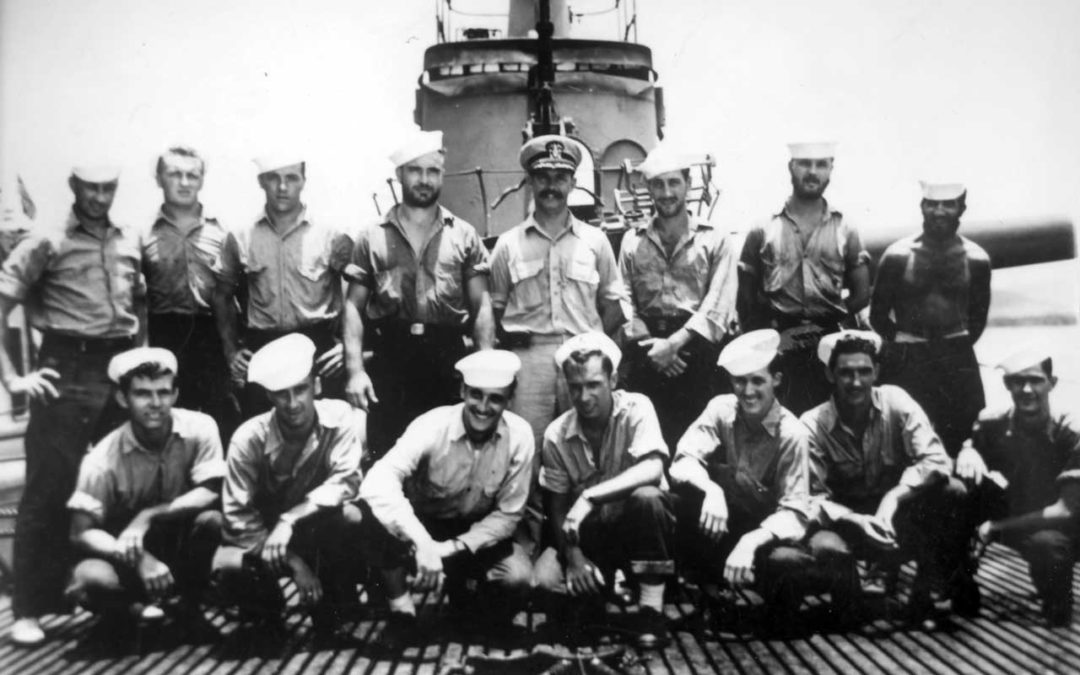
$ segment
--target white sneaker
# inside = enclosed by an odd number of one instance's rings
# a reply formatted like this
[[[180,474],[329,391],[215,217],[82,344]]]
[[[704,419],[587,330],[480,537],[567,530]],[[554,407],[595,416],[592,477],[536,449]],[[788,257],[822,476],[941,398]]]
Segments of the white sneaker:
[[[31,647],[39,645],[44,642],[46,637],[39,620],[36,618],[20,618],[13,623],[10,633],[11,639],[16,645],[27,647]]]

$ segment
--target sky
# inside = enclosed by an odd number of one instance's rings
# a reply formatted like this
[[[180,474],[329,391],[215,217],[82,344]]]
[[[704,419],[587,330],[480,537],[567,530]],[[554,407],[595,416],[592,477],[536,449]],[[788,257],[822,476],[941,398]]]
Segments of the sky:
[[[840,142],[829,197],[864,229],[886,224],[918,223],[918,179],[935,176],[967,182],[970,220],[1057,214],[1080,218],[1080,128],[1074,117],[1080,106],[1080,3],[1071,0],[696,0],[637,0],[639,41],[650,46],[667,106],[666,140],[677,146],[712,153],[718,160],[716,179],[724,193],[713,220],[734,230],[775,209],[788,192],[786,141],[834,138]],[[0,0],[0,175],[21,174],[46,220],[60,219],[71,203],[65,180],[73,163],[111,161],[124,167],[113,215],[123,222],[147,222],[161,201],[152,174],[157,152],[174,143],[193,144],[210,159],[203,202],[229,224],[253,218],[262,203],[250,158],[283,145],[305,148],[309,159],[307,201],[348,224],[365,222],[373,215],[372,192],[384,192],[393,140],[412,124],[413,97],[425,47],[435,38],[435,0],[360,1],[356,0],[188,0],[182,3],[138,0]],[[579,36],[612,38],[613,14],[573,26]],[[581,0],[570,7],[585,12],[609,8],[615,0]],[[455,0],[454,7],[488,11],[496,0]]]

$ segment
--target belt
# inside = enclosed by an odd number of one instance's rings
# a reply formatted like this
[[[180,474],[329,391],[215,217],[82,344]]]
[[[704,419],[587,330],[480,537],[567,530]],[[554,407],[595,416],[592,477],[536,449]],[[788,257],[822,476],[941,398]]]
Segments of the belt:
[[[456,339],[462,337],[465,332],[464,326],[414,322],[393,322],[377,322],[372,324],[371,329],[373,334],[384,340],[389,339]]]
[[[673,315],[649,316],[641,317],[652,337],[657,337],[664,338],[668,337],[685,325],[692,315],[688,314],[677,314]]]
[[[105,338],[72,336],[64,334],[46,333],[43,339],[42,349],[55,348],[86,353],[102,353],[117,352],[129,349],[135,346],[136,341],[134,336]]]

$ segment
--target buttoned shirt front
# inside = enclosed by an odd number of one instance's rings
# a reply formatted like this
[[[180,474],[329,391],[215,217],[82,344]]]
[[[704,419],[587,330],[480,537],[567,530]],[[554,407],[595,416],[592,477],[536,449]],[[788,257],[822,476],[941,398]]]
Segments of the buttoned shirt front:
[[[125,423],[109,434],[90,450],[82,461],[75,490],[67,504],[69,509],[91,515],[96,524],[112,534],[120,533],[143,509],[168,503],[204,483],[224,477],[225,467],[217,425],[211,417],[202,413],[180,409],[172,409],[172,430],[161,451],[145,449],[136,438],[130,422]]]
[[[824,494],[840,504],[855,508],[873,503],[874,508],[884,494],[899,484],[917,488],[935,473],[948,477],[953,465],[924,411],[903,389],[889,384],[872,388],[870,418],[862,437],[857,437],[842,421],[832,398],[803,414],[800,420],[810,429],[811,471],[811,492],[815,495]]]
[[[252,551],[259,550],[280,515],[304,502],[327,508],[338,507],[356,496],[359,484],[364,418],[344,401],[328,399],[315,401],[317,419],[315,428],[300,452],[288,453],[273,410],[248,420],[234,434],[229,447],[226,478],[223,493],[223,509],[226,520],[226,543]]]
[[[571,215],[567,226],[553,238],[546,234],[531,216],[523,223],[500,236],[493,251],[491,267],[491,294],[493,307],[503,311],[502,326],[507,332],[525,332],[548,335],[571,335],[603,329],[597,300],[620,302],[626,319],[632,312],[611,246],[603,232],[578,220]]]
[[[18,244],[0,268],[0,295],[25,304],[30,324],[39,331],[84,337],[103,338],[132,337],[139,331],[139,306],[145,302],[146,291],[140,264],[141,252],[138,233],[111,223],[101,238],[82,225],[73,210],[62,231],[29,235]]]
[[[1037,432],[1026,430],[1016,424],[1014,408],[1002,410],[983,410],[973,428],[972,437],[967,443],[981,455],[990,471],[999,471],[1007,479],[1006,498],[1011,516],[1023,515],[1050,505],[1057,501],[1061,485],[1066,482],[1080,480],[1080,427],[1072,415],[1061,413],[1051,415],[1045,427]]]
[[[234,286],[239,283],[241,273],[246,277],[248,289],[247,318],[249,327],[262,330],[286,331],[337,318],[343,307],[342,276],[352,256],[353,239],[344,232],[310,218],[305,209],[292,227],[280,233],[273,225],[265,213],[251,225],[229,233],[223,249],[221,265],[216,271],[220,282]]]
[[[467,222],[438,206],[432,232],[419,252],[414,251],[399,221],[399,211],[396,205],[383,221],[361,230],[347,275],[372,291],[367,306],[367,315],[373,319],[396,319],[402,321],[457,326],[465,325],[470,317],[467,282],[475,276],[490,274],[488,253],[475,229]]]
[[[809,485],[809,432],[794,415],[775,401],[760,423],[750,422],[740,410],[736,395],[716,396],[680,439],[674,461],[695,460],[708,470],[710,475],[723,479],[726,500],[743,500],[743,509],[750,512],[771,511],[759,525],[781,539],[798,539],[803,535],[810,512]]]
[[[647,318],[689,315],[685,326],[711,342],[718,342],[727,334],[736,318],[737,279],[735,258],[724,234],[705,222],[692,217],[688,233],[677,242],[673,252],[668,255],[656,227],[655,218],[644,230],[630,230],[625,235],[620,248],[620,270],[636,315]]]
[[[424,530],[418,517],[472,521],[471,527],[458,539],[472,552],[510,537],[524,512],[533,476],[534,437],[530,425],[512,412],[504,411],[492,437],[481,446],[474,446],[468,437],[462,415],[464,404],[436,408],[417,418],[387,454],[372,467],[361,487],[360,497],[368,503],[376,517],[396,537],[415,540]]]
[[[577,410],[569,409],[550,424],[544,434],[539,482],[542,487],[556,494],[569,494],[574,500],[586,489],[615,477],[645,458],[655,456],[666,459],[669,455],[654,408],[650,400],[642,394],[618,390],[613,393],[611,417],[607,425],[600,448],[595,453],[582,429]],[[666,479],[662,479],[661,486],[666,489]]]
[[[215,269],[220,269],[222,250],[228,233],[217,220],[201,212],[197,223],[184,231],[161,210],[142,239],[142,261],[148,289],[148,309],[150,313],[169,313],[210,315],[210,300],[216,284]]]
[[[755,279],[764,293],[772,311],[782,315],[801,318],[834,320],[847,315],[847,309],[842,296],[846,274],[860,265],[868,265],[869,257],[857,229],[845,220],[841,212],[830,208],[826,203],[824,221],[810,233],[802,232],[799,225],[785,207],[766,222],[754,226],[746,236],[739,266]]]

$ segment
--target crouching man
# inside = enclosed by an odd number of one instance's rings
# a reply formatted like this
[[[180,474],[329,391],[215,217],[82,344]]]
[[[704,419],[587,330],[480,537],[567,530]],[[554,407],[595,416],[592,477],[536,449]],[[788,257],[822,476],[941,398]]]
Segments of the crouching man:
[[[804,413],[801,419],[811,432],[811,493],[817,497],[817,519],[822,528],[811,535],[808,544],[821,568],[836,573],[831,591],[841,617],[851,619],[860,588],[855,566],[856,558],[890,561],[884,567],[892,570],[899,560],[915,559],[918,569],[908,606],[911,621],[932,622],[932,588],[941,583],[957,614],[972,616],[979,612],[980,594],[965,563],[969,538],[966,527],[967,493],[960,481],[950,478],[952,463],[923,410],[904,390],[892,385],[875,386],[879,372],[880,336],[869,331],[843,331],[823,337],[817,351],[835,391],[828,401]]]
[[[369,564],[378,569],[391,609],[387,630],[381,635],[384,647],[403,642],[416,626],[416,614],[406,575],[413,572],[412,590],[437,590],[447,578],[451,603],[461,610],[465,583],[468,578],[480,580],[483,591],[494,600],[483,608],[492,628],[503,629],[516,613],[520,599],[530,587],[532,567],[523,549],[509,538],[523,515],[533,475],[534,437],[528,422],[508,410],[516,387],[516,376],[522,364],[513,352],[485,349],[459,360],[455,366],[462,376],[462,403],[435,408],[414,420],[389,452],[372,467],[359,493],[374,515],[364,528]]]
[[[637,645],[648,650],[666,642],[667,630],[663,614],[663,597],[666,579],[675,569],[669,552],[676,522],[663,471],[668,452],[652,402],[642,394],[614,390],[621,351],[608,337],[600,333],[585,333],[570,339],[556,351],[555,361],[566,377],[573,408],[554,420],[545,431],[539,479],[551,546],[545,550],[535,564],[536,585],[552,594],[599,597],[618,567],[629,573],[640,586]]]
[[[974,487],[978,535],[983,544],[998,540],[1021,553],[1029,565],[1031,578],[1041,600],[1043,616],[1051,626],[1068,626],[1072,619],[1073,566],[1080,550],[1080,426],[1070,415],[1051,411],[1050,394],[1057,382],[1049,353],[1028,349],[1015,354],[999,365],[1014,405],[1004,410],[985,410],[980,413],[971,438],[957,457],[957,475]]]
[[[716,396],[681,438],[670,472],[678,497],[678,515],[681,549],[689,566],[701,574],[704,586],[722,580],[730,587],[753,586],[763,597],[771,616],[770,627],[787,627],[801,599],[796,584],[796,573],[813,561],[806,552],[780,543],[800,541],[805,534],[809,508],[809,435],[805,427],[775,397],[782,378],[777,357],[780,335],[773,329],[763,329],[744,334],[725,347],[717,363],[728,372],[734,394]]]
[[[68,508],[72,511],[71,540],[84,559],[75,566],[67,592],[68,597],[102,616],[100,625],[115,637],[140,619],[160,619],[163,615],[158,603],[179,599],[170,605],[189,630],[207,630],[198,603],[209,577],[211,559],[221,537],[222,514],[215,510],[225,470],[217,424],[203,413],[173,408],[178,392],[176,388],[177,360],[170,351],[158,348],[136,348],[114,356],[108,367],[108,377],[119,386],[115,398],[128,413],[128,421],[101,440],[84,458]]]
[[[277,579],[290,576],[298,589],[300,603],[311,612],[316,639],[334,638],[342,614],[357,603],[354,572],[358,561],[360,510],[350,503],[357,495],[364,442],[365,416],[343,401],[316,399],[315,344],[302,334],[290,334],[268,343],[250,358],[248,380],[265,388],[274,408],[247,421],[236,430],[229,448],[222,504],[227,527],[213,566],[224,595],[239,605],[245,617],[268,629],[260,634],[269,637],[281,628],[284,601]]]

